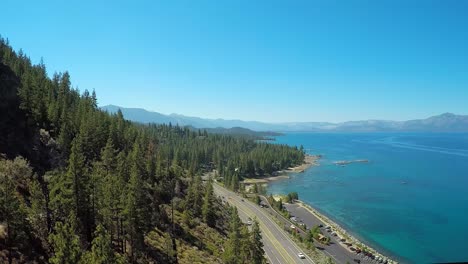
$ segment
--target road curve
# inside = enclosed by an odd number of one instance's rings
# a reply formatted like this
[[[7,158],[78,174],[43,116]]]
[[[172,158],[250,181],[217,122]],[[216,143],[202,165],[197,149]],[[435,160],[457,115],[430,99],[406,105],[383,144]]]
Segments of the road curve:
[[[309,256],[305,255],[307,259],[300,259],[297,254],[303,252],[282,228],[270,218],[270,216],[259,207],[246,199],[241,198],[237,194],[222,187],[217,184],[213,184],[214,190],[217,195],[223,198],[223,200],[234,206],[236,206],[241,217],[246,217],[257,218],[261,229],[265,252],[270,263],[274,264],[278,263],[279,264],[289,263],[293,264],[298,263],[315,263]]]

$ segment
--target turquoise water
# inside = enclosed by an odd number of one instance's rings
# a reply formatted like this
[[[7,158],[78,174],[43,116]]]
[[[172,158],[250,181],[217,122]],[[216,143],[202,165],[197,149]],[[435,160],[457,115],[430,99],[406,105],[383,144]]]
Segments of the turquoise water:
[[[293,145],[303,145],[309,154],[323,154],[319,166],[311,168],[304,173],[295,174],[289,179],[274,182],[269,187],[269,192],[276,193],[298,192],[300,199],[312,205],[344,227],[354,235],[382,252],[403,262],[422,263],[468,261],[468,134],[336,134],[296,133],[277,137],[277,143]],[[370,163],[354,163],[343,167],[334,165],[333,160],[369,159]]]

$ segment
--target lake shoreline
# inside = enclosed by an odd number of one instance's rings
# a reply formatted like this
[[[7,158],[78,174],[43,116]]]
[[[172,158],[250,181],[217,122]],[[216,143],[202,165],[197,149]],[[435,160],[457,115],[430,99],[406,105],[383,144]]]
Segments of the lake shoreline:
[[[320,220],[326,225],[330,226],[333,231],[337,233],[340,238],[345,238],[347,243],[352,243],[355,248],[357,247],[362,249],[365,248],[366,250],[374,255],[386,260],[390,263],[399,263],[397,261],[379,252],[379,251],[365,243],[364,243],[358,239],[349,232],[334,221],[320,212],[311,205],[310,204],[300,200],[297,200],[297,204],[309,212],[314,216]],[[340,244],[344,247],[346,245]]]
[[[399,262],[381,253],[377,250],[365,243],[358,239],[349,232],[334,221],[320,212],[310,204],[298,199],[296,203],[309,212],[315,217],[322,221],[325,225],[329,225],[341,238],[345,238],[347,243],[352,243],[354,247],[364,248],[372,254],[388,261],[387,263],[391,263],[395,264]],[[321,155],[306,155],[304,163],[298,166],[286,169],[280,172],[284,173],[301,173],[310,168],[319,165],[318,161],[321,157]],[[288,175],[281,175],[277,176],[271,177],[266,184],[269,182],[287,178],[289,179],[291,177]],[[346,247],[342,244],[341,246]]]
[[[290,178],[289,174],[292,173],[301,173],[310,168],[314,166],[318,166],[319,165],[318,161],[321,157],[321,155],[312,155],[306,154],[303,163],[299,165],[293,167],[289,167],[288,169],[277,171],[274,176],[264,177],[266,178],[249,178],[244,180],[243,183],[246,184],[267,184],[270,182],[284,179],[288,179]]]

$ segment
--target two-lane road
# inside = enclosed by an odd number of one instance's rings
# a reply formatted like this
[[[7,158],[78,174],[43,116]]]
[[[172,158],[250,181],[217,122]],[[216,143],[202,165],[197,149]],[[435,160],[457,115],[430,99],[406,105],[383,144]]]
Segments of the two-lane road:
[[[232,205],[237,207],[239,213],[243,218],[248,217],[255,218],[258,220],[262,234],[264,246],[264,249],[270,262],[274,264],[297,263],[315,263],[309,256],[305,255],[306,259],[299,259],[298,254],[303,252],[282,228],[275,223],[268,214],[263,211],[262,209],[246,199],[241,198],[237,194],[222,187],[217,184],[213,184],[214,190],[216,194]]]

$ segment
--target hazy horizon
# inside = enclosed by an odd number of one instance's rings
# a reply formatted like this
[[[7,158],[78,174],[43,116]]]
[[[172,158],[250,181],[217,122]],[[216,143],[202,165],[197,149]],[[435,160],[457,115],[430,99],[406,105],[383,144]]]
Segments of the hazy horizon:
[[[56,5],[51,2],[20,2],[8,0],[2,4],[1,33],[18,50],[22,48],[35,64],[43,58],[50,76],[57,71],[69,71],[73,87],[97,91],[99,106],[111,104],[142,108],[163,113],[179,113],[196,117],[283,122],[317,121],[338,122],[353,120],[405,120],[422,118],[448,112],[461,114],[468,113],[466,102],[468,95],[468,32],[464,27],[468,22],[466,2],[446,2],[430,1],[411,3],[405,1],[330,3],[300,1],[293,3],[274,1],[217,3],[213,1],[154,3],[150,1],[116,2],[111,10],[107,4],[90,1],[72,1],[65,5]],[[18,19],[17,13],[24,14]]]
[[[149,112],[162,114],[167,116],[174,115],[179,115],[187,117],[190,117],[215,120],[219,119],[226,120],[238,120],[248,122],[257,122],[273,124],[292,123],[311,123],[315,122],[320,123],[318,122],[329,123],[340,123],[358,121],[389,121],[402,122],[406,121],[415,120],[425,119],[430,117],[437,116],[445,114],[451,114],[464,116],[468,115],[468,114],[462,113],[442,112],[429,116],[413,117],[415,118],[397,120],[395,119],[378,119],[380,118],[372,119],[358,119],[338,121],[334,122],[335,121],[321,120],[307,120],[291,121],[289,120],[268,122],[270,121],[244,119],[234,118],[216,117],[212,118],[212,117],[197,116],[189,114],[174,112],[163,112],[155,110],[146,109],[141,107],[135,106],[125,106],[113,104],[108,104],[106,105],[99,105],[100,109],[101,108],[109,106],[112,106],[130,109],[141,109]]]

